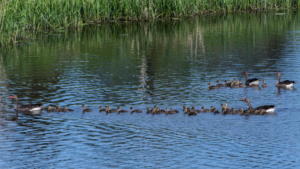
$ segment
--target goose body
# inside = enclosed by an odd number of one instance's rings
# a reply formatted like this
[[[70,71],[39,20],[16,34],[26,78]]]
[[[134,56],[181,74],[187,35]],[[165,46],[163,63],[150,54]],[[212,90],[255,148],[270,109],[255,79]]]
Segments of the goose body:
[[[240,100],[244,102],[248,105],[248,108],[249,112],[253,113],[258,112],[261,114],[268,113],[274,113],[275,111],[275,105],[265,105],[254,108],[252,106],[249,99],[245,98]]]
[[[265,105],[257,107],[256,106],[255,110],[262,111],[268,113],[274,113],[275,111],[275,105]]]
[[[254,86],[258,86],[260,82],[258,78],[254,78],[248,79],[248,72],[243,72],[243,74],[245,77],[245,85],[247,86],[251,86],[249,87]]]
[[[17,111],[29,114],[40,114],[42,111],[42,106],[40,105],[21,105],[17,106]]]
[[[99,106],[99,112],[105,112],[106,110],[106,108],[102,108],[102,106]]]
[[[281,73],[279,72],[276,73],[277,79],[276,87],[288,88],[289,89],[293,88],[293,87],[295,83],[295,81],[287,80],[281,81]]]
[[[82,105],[82,111],[83,113],[87,112],[91,112],[92,110],[85,105]]]
[[[208,89],[211,90],[221,88],[219,86],[215,85],[211,85],[210,81],[208,84]]]
[[[286,80],[284,81],[279,82],[275,85],[278,87],[293,88],[295,83],[295,81]]]
[[[124,113],[129,112],[127,110],[123,109],[122,110],[119,106],[117,109],[118,114],[119,113]]]
[[[130,113],[142,113],[143,111],[139,109],[133,109],[133,107],[130,107]]]
[[[248,86],[258,86],[259,84],[259,79],[255,78],[250,78],[252,79],[247,79],[246,84]]]

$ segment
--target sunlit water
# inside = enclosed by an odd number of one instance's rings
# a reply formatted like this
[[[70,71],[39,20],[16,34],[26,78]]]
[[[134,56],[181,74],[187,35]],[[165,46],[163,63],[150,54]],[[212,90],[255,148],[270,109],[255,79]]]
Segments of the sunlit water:
[[[269,14],[255,15],[209,16],[164,23],[144,23],[140,24],[126,23],[86,28],[79,33],[56,34],[41,38],[36,41],[10,49],[1,49],[0,54],[0,90],[2,98],[0,105],[0,168],[174,168],[296,168],[300,166],[300,115],[299,90],[278,90],[274,86],[276,81],[274,73],[279,71],[283,73],[283,79],[299,81],[300,75],[300,33],[299,14],[289,14],[283,15]],[[97,109],[99,105],[121,106],[127,109],[131,106],[145,110],[149,106],[157,105],[161,107],[181,109],[182,105],[209,107],[213,105],[219,108],[221,103],[227,103],[234,108],[246,108],[245,104],[238,100],[244,97],[251,99],[254,106],[266,104],[276,104],[278,114],[266,116],[251,116],[202,114],[190,117],[181,112],[175,115],[123,114],[109,114],[99,113]],[[13,104],[6,96],[18,95],[22,104],[38,103],[70,106],[76,112],[62,113],[43,113],[37,116],[20,114],[18,122],[9,120],[14,116]],[[258,77],[266,80],[269,88],[261,89],[246,88],[238,89],[223,88],[209,91],[206,83],[235,78],[242,79],[242,71],[248,71],[251,77]],[[94,110],[89,113],[81,113],[80,107],[83,103]]]

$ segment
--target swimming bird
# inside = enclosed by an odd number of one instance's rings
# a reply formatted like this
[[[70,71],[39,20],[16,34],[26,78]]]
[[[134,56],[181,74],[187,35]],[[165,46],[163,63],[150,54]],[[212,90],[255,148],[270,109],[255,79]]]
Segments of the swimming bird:
[[[142,113],[143,111],[139,109],[133,109],[133,107],[130,107],[130,112],[133,113]]]
[[[240,113],[240,109],[233,109],[232,107],[231,114],[239,114]]]
[[[70,108],[66,107],[62,107],[61,110],[62,108],[62,112],[73,112],[74,110]]]
[[[229,114],[230,112],[230,108],[227,104],[226,102],[225,104],[221,104],[221,112],[224,114]]]
[[[194,107],[190,108],[187,108],[187,110],[186,114],[190,116],[198,115],[197,114],[197,112]]]
[[[210,111],[210,110],[206,108],[203,106],[202,106],[200,110],[200,112],[206,113]]]
[[[256,111],[258,111],[268,113],[274,113],[275,111],[275,105],[267,105],[259,106],[255,108],[253,108],[251,104],[249,99],[245,98],[241,99],[241,101],[245,102],[248,106],[248,108],[250,111],[252,113]]]
[[[259,85],[259,79],[255,78],[248,79],[248,74],[250,73],[246,72],[241,73],[244,75],[245,79],[245,85],[250,87],[254,87]]]
[[[99,112],[105,112],[106,110],[106,108],[103,108],[100,104],[99,108]]]
[[[49,105],[45,107],[42,109],[48,112],[55,112],[57,107],[56,105]]]
[[[211,106],[209,111],[213,113],[215,113],[217,111],[216,107],[212,106]]]
[[[282,81],[281,80],[281,73],[279,72],[276,73],[277,79],[276,87],[286,88],[289,89],[293,88],[293,87],[295,83],[295,81],[286,80]]]
[[[31,104],[27,105],[17,105],[16,107],[16,111],[21,112],[28,114],[36,115],[41,113],[43,108],[42,109],[42,105],[40,104]]]
[[[84,104],[82,106],[82,110],[83,114],[85,112],[89,112],[93,111]]]
[[[266,82],[265,81],[264,79],[262,82],[262,88],[266,88],[267,86]]]
[[[111,113],[119,111],[117,109],[113,109],[109,106],[106,106],[105,111],[107,113]]]
[[[161,111],[160,108],[159,108],[155,105],[154,107],[149,109],[148,107],[147,112],[147,113],[154,114],[152,115],[156,114],[160,114]]]
[[[211,85],[210,81],[208,84],[208,88],[209,90],[218,89],[220,87],[213,85]]]
[[[119,108],[121,107],[119,106],[118,106],[117,111],[118,113],[122,113],[129,112],[127,110]]]
[[[241,82],[238,80],[233,80],[231,81],[230,82],[230,87],[233,88],[240,88],[242,83],[243,82]]]
[[[174,109],[169,109],[167,110],[166,110],[165,114],[175,114],[179,112],[178,110]]]
[[[47,110],[45,111],[52,112],[70,112],[74,111],[74,110],[67,107],[63,107],[55,105],[53,106],[54,105],[50,105],[45,108]]]
[[[218,88],[223,87],[225,87],[225,84],[219,82],[221,81],[217,80],[216,82],[217,84],[216,85]]]
[[[35,115],[38,114],[40,114],[41,113],[43,108],[42,105],[43,104],[37,104],[21,105],[19,104],[19,100],[18,96],[14,95],[15,96],[10,96],[7,98],[14,100],[16,103],[16,110],[17,112],[21,112]]]

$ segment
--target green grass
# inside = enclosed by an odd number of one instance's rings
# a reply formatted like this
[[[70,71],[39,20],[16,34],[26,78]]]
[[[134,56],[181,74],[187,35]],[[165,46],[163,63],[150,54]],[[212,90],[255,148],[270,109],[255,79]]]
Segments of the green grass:
[[[225,12],[250,11],[277,9],[285,9],[296,8],[300,6],[300,0],[0,0],[0,29],[1,33],[0,38],[0,46],[5,44],[14,43],[29,37],[32,34],[39,32],[60,31],[64,31],[68,29],[80,28],[84,25],[106,21],[125,20],[153,20],[159,18],[179,17],[210,12]]]

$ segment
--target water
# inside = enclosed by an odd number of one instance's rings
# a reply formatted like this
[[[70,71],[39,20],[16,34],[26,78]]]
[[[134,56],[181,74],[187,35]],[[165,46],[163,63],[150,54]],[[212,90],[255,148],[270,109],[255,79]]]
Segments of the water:
[[[224,16],[208,16],[163,23],[125,23],[85,28],[80,33],[53,34],[11,49],[2,49],[0,53],[0,92],[3,97],[0,106],[0,168],[239,168],[296,168],[300,166],[300,140],[299,90],[276,90],[274,72],[283,72],[283,78],[297,81],[300,77],[300,33],[299,14],[292,13],[284,15],[273,14]],[[121,106],[127,109],[131,106],[145,110],[147,106],[159,105],[160,107],[181,109],[182,105],[209,106],[213,105],[219,108],[221,103],[228,103],[231,107],[241,108],[247,106],[238,100],[244,97],[251,99],[254,106],[266,104],[276,104],[278,114],[266,116],[251,116],[203,114],[191,117],[180,113],[175,115],[121,114],[104,114],[97,111],[99,105]],[[13,104],[6,96],[18,95],[22,104],[32,103],[57,104],[74,108],[75,112],[63,113],[45,113],[35,116],[21,114],[18,121],[9,120],[14,116]],[[249,71],[251,76],[265,79],[269,88],[259,90],[251,88],[235,89],[225,88],[208,91],[206,83],[235,78],[240,79],[242,71]],[[80,107],[84,103],[94,111],[82,114]]]

